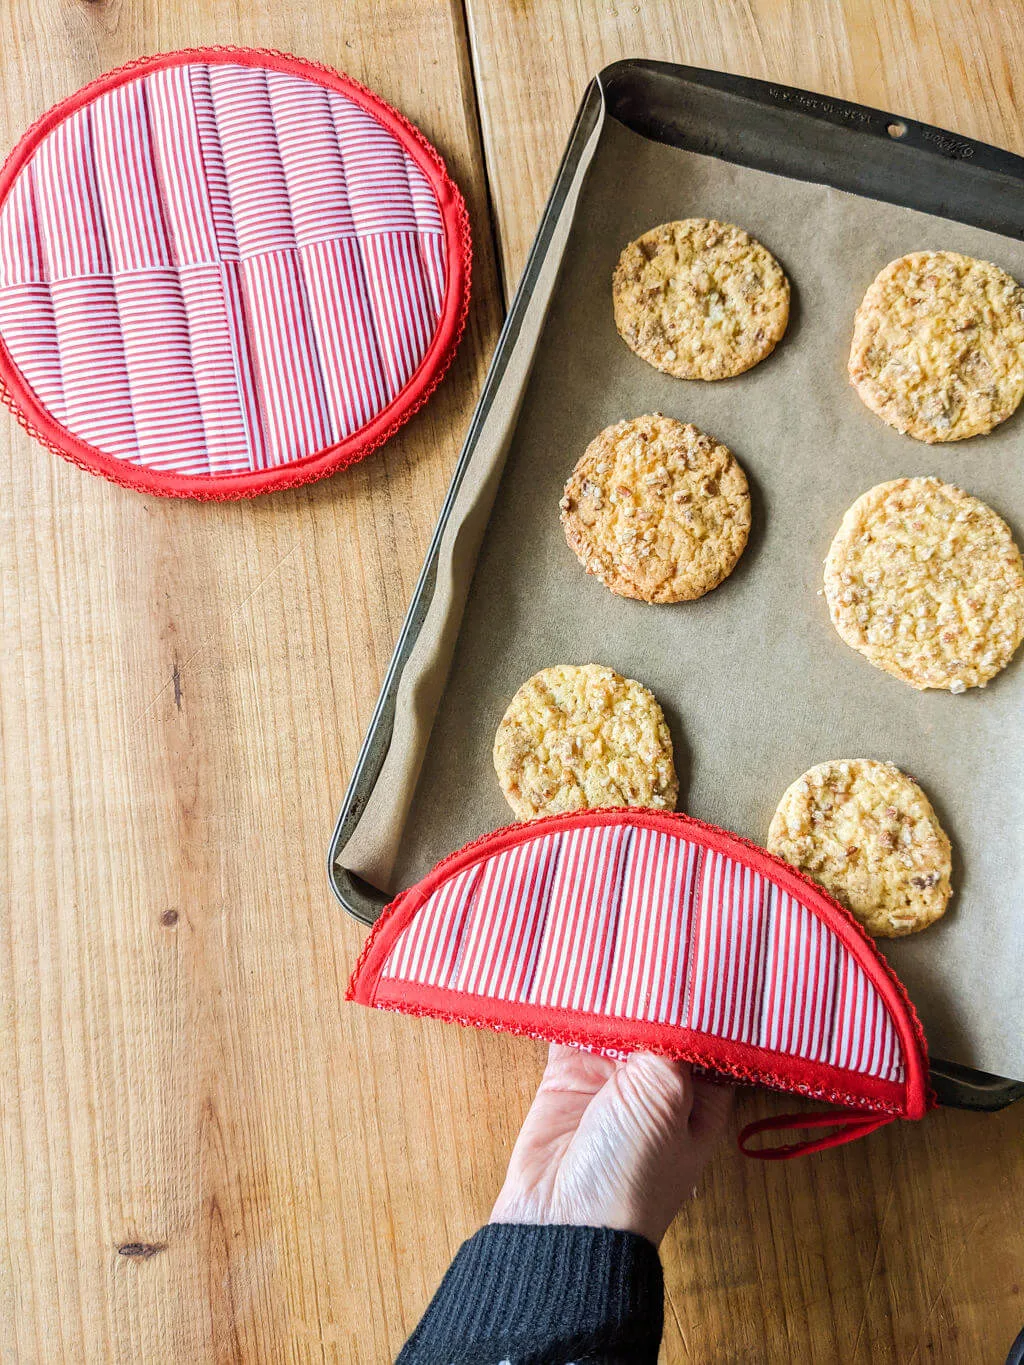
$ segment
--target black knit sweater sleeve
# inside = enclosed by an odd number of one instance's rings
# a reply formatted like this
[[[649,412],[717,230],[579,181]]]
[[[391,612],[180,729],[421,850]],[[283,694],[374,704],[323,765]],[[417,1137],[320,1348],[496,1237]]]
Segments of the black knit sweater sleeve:
[[[663,1324],[663,1284],[661,1266],[655,1246],[638,1235],[604,1228],[489,1224],[462,1245],[423,1318],[398,1357],[398,1365],[536,1365],[626,1365],[656,1362]]]

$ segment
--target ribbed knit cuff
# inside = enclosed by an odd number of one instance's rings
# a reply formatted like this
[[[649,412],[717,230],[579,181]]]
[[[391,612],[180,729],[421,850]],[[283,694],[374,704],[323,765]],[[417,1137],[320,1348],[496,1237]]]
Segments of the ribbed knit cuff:
[[[657,1251],[649,1241],[635,1234],[605,1228],[490,1224],[462,1245],[424,1316],[398,1357],[399,1365],[463,1365],[510,1360],[515,1365],[563,1365],[567,1362],[640,1365],[656,1361],[663,1325],[663,1277]]]

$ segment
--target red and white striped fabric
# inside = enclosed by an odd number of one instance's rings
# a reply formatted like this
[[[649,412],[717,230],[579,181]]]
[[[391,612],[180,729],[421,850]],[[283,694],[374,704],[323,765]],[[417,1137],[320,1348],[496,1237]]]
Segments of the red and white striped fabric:
[[[635,809],[562,815],[502,829],[447,859],[417,886],[399,896],[378,920],[351,982],[350,999],[381,1008],[432,1015],[620,1052],[651,1050],[697,1062],[710,1069],[889,1116],[918,1117],[928,1108],[927,1059],[919,1023],[898,981],[853,917],[811,882],[759,848],[685,816]]]
[[[0,176],[0,384],[25,425],[53,449],[109,477],[150,491],[195,496],[241,496],[317,478],[368,453],[412,413],[445,371],[461,332],[468,300],[469,238],[464,204],[435,150],[401,116],[356,83],[314,64],[270,53],[206,49],[152,57],[104,77],[45,115],[16,148]]]

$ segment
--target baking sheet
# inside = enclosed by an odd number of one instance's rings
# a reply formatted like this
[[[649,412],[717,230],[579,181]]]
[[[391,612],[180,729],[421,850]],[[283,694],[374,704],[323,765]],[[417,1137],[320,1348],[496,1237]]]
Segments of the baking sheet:
[[[1019,535],[1024,527],[1024,414],[1019,413],[986,438],[931,448],[901,436],[868,412],[847,382],[845,367],[854,310],[878,269],[893,257],[921,248],[948,248],[991,259],[1024,279],[1024,245],[1012,239],[886,203],[720,161],[642,138],[609,118],[604,125],[580,191],[564,256],[519,412],[498,412],[510,431],[506,460],[479,557],[450,562],[451,576],[431,610],[469,589],[447,685],[440,689],[447,656],[442,630],[421,637],[419,666],[403,675],[405,697],[382,778],[342,856],[345,866],[389,892],[418,879],[440,856],[511,818],[490,766],[494,730],[514,689],[532,672],[554,662],[601,662],[648,684],[663,704],[674,736],[681,784],[679,807],[762,843],[781,791],[805,768],[830,757],[872,757],[894,761],[923,784],[954,844],[954,898],[944,920],[918,937],[882,945],[919,1008],[933,1054],[999,1075],[1024,1076],[1024,1012],[1019,999],[1022,942],[1017,889],[1024,871],[1023,800],[1017,757],[1024,720],[1024,669],[1020,657],[984,691],[920,694],[873,668],[834,634],[821,589],[821,563],[844,511],[864,490],[885,479],[929,473],[959,484],[991,504]],[[729,444],[751,480],[754,525],[745,555],[727,583],[696,603],[656,607],[618,599],[584,574],[563,540],[557,505],[565,477],[592,436],[608,423],[655,409],[694,423]],[[622,245],[656,223],[697,214],[741,223],[777,255],[794,285],[790,329],[774,356],[743,377],[711,384],[673,380],[644,365],[618,339],[611,315],[610,276]],[[412,806],[402,788],[423,756]],[[494,440],[495,470],[507,445]]]

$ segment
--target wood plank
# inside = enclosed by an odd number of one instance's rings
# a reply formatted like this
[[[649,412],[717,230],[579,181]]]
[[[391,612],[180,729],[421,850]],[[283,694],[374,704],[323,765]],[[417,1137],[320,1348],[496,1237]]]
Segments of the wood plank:
[[[1020,1241],[1024,1194],[1010,1173],[1019,1169],[1024,1105],[993,1117],[941,1112],[919,1126],[886,1130],[861,1145],[786,1166],[763,1167],[723,1152],[702,1195],[678,1220],[664,1247],[668,1297],[663,1358],[667,1361],[1000,1361],[1024,1319]],[[580,96],[592,74],[622,57],[642,56],[706,66],[800,86],[892,110],[1023,152],[1024,140],[1013,75],[1024,61],[1024,25],[1015,9],[986,0],[976,4],[805,0],[600,0],[498,5],[467,0],[486,156],[506,288],[518,279]],[[785,1102],[746,1098],[742,1118],[780,1109]]]
[[[893,111],[1024,153],[1024,133],[1013,75],[1024,52],[1024,25],[1018,10],[989,0],[968,7],[951,0],[690,0],[681,4],[666,0],[580,0],[572,6],[549,0],[513,5],[491,5],[485,0],[467,0],[474,67],[503,271],[508,286],[518,279],[574,115],[588,80],[605,65],[629,56],[675,61],[791,84]]]
[[[342,1003],[345,983],[364,935],[334,904],[323,873],[326,845],[496,336],[499,308],[461,6],[414,0],[399,6],[283,0],[228,5],[11,0],[0,13],[4,77],[0,138],[7,146],[48,106],[99,73],[143,53],[207,43],[252,44],[299,52],[347,71],[405,111],[441,149],[469,199],[476,239],[475,306],[455,368],[433,400],[383,452],[329,482],[247,504],[209,505],[144,498],[82,473],[39,448],[9,417],[1,421],[0,584],[3,606],[0,711],[6,840],[0,930],[3,1246],[0,1256],[0,1359],[20,1361],[387,1360],[398,1349],[457,1245],[484,1217],[536,1070],[531,1048],[361,1012]]]

